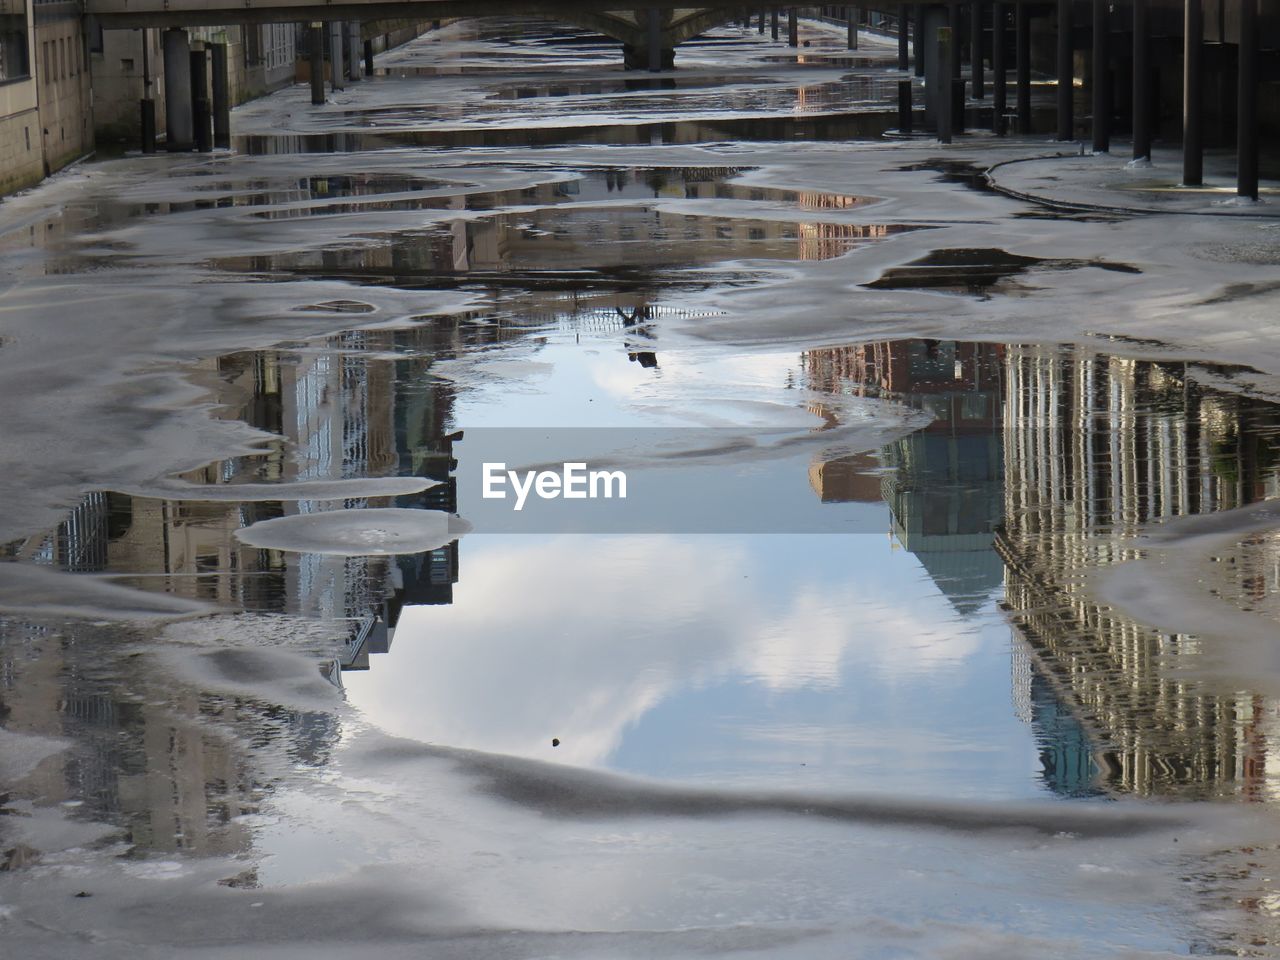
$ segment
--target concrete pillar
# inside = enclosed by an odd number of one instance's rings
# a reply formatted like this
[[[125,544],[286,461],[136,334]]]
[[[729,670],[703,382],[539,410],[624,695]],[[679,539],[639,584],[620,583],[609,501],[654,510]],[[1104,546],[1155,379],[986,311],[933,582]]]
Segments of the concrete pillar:
[[[144,27],[141,31],[142,43],[143,97],[140,103],[140,145],[142,153],[155,153],[157,148],[156,114],[152,88],[153,83],[150,60],[150,31]]]
[[[1031,102],[1030,43],[1030,16],[1026,3],[1018,3],[1015,8],[1016,86],[1017,114],[1017,133],[1024,135],[1032,133]]]
[[[984,34],[983,23],[984,19],[983,3],[974,1],[971,5],[970,54],[972,96],[976,99],[980,100],[985,98],[985,88],[983,64],[983,38]]]
[[[347,24],[348,32],[348,80],[355,82],[361,80],[361,27],[359,22],[350,20]]]
[[[1109,153],[1110,145],[1111,112],[1112,108],[1109,46],[1110,36],[1110,25],[1109,0],[1093,0],[1092,35],[1092,105],[1093,149],[1095,153]]]
[[[1238,108],[1237,179],[1237,191],[1239,196],[1254,200],[1259,198],[1258,68],[1258,15],[1257,0],[1243,0],[1240,15],[1241,42],[1239,50],[1237,104]]]
[[[930,4],[923,7],[924,32],[928,39],[920,53],[924,68],[925,90],[925,113],[926,127],[943,139],[944,132],[949,141],[951,128],[950,114],[952,92],[950,53],[951,35],[947,9],[942,5]]]
[[[1057,75],[1056,92],[1058,131],[1057,140],[1066,141],[1074,140],[1074,97],[1073,0],[1058,0],[1057,21]]]
[[[324,48],[325,40],[323,23],[314,22],[310,24],[308,36],[311,96],[311,103],[316,106],[323,105],[325,101],[324,82]]]
[[[206,44],[211,54],[212,88],[213,144],[215,148],[230,149],[231,143],[229,82],[227,47],[225,43]]]
[[[1007,108],[1007,72],[1006,51],[1007,47],[1006,24],[1006,3],[996,0],[992,6],[992,56],[993,96],[992,131],[998,136],[1004,136],[1007,132],[1006,114]]]
[[[333,21],[328,23],[327,39],[328,43],[330,68],[330,81],[331,91],[336,91],[344,89],[343,38],[343,24],[339,21]]]
[[[847,30],[847,48],[850,50],[858,50],[858,28],[860,12],[858,7],[845,7]]]
[[[798,47],[799,43],[798,36],[798,13],[796,8],[792,7],[788,9],[788,44],[793,47]]]
[[[207,51],[203,47],[189,52],[192,111],[195,148],[201,152],[211,152],[213,148],[212,127],[212,115],[209,92]]]
[[[1149,159],[1151,151],[1151,137],[1150,48],[1148,13],[1148,0],[1133,0],[1133,67],[1132,90],[1133,142],[1133,160]]]
[[[175,28],[166,30],[163,35],[167,138],[165,147],[170,151],[185,151],[192,149],[194,134],[192,106],[189,39],[185,30]]]
[[[958,4],[954,4],[949,7],[949,18],[951,33],[950,51],[952,70],[951,76],[952,90],[951,129],[953,133],[963,133],[965,129],[966,94],[961,61],[962,54],[963,8]]]
[[[1184,105],[1183,140],[1183,185],[1198,186],[1203,183],[1203,15],[1201,0],[1184,0]]]

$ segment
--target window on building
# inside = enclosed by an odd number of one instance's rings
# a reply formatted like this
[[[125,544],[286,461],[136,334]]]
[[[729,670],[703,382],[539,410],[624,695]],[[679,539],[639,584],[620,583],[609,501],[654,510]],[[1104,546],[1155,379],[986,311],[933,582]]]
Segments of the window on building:
[[[10,80],[28,77],[30,73],[28,52],[26,0],[0,0],[0,83]]]

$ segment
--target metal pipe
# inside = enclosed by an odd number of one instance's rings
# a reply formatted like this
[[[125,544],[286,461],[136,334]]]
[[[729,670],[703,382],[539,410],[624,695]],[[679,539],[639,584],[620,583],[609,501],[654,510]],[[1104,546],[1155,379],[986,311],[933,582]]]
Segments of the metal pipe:
[[[1258,17],[1257,0],[1243,0],[1241,8],[1238,72],[1238,96],[1237,191],[1239,195],[1256,201],[1259,196],[1258,66]]]
[[[1203,16],[1201,0],[1184,0],[1184,105],[1183,140],[1183,185],[1198,186],[1203,183],[1203,59]]]
[[[858,34],[859,8],[855,7],[846,7],[847,34],[847,49],[852,50],[858,50]]]
[[[1092,35],[1092,107],[1093,149],[1095,153],[1108,153],[1110,146],[1111,106],[1109,40],[1110,25],[1109,0],[1093,0]]]

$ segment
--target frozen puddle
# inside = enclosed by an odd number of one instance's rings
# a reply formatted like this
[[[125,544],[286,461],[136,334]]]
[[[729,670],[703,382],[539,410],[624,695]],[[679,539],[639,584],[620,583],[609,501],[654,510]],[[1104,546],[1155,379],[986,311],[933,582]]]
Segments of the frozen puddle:
[[[469,528],[466,522],[439,511],[390,508],[370,508],[295,515],[262,520],[235,532],[236,539],[250,546],[290,552],[347,556],[404,555],[423,553],[443,546],[463,535]]]

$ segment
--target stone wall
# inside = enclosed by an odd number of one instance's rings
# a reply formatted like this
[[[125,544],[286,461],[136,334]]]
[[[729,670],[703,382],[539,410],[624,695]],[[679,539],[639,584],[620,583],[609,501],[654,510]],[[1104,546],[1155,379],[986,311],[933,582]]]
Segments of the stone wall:
[[[35,81],[8,82],[0,87],[0,196],[37,183],[43,176],[43,156],[40,143],[40,126],[35,94]]]
[[[41,130],[44,168],[46,175],[93,151],[92,96],[85,41],[77,2],[36,4],[33,54],[38,92],[38,111]]]

